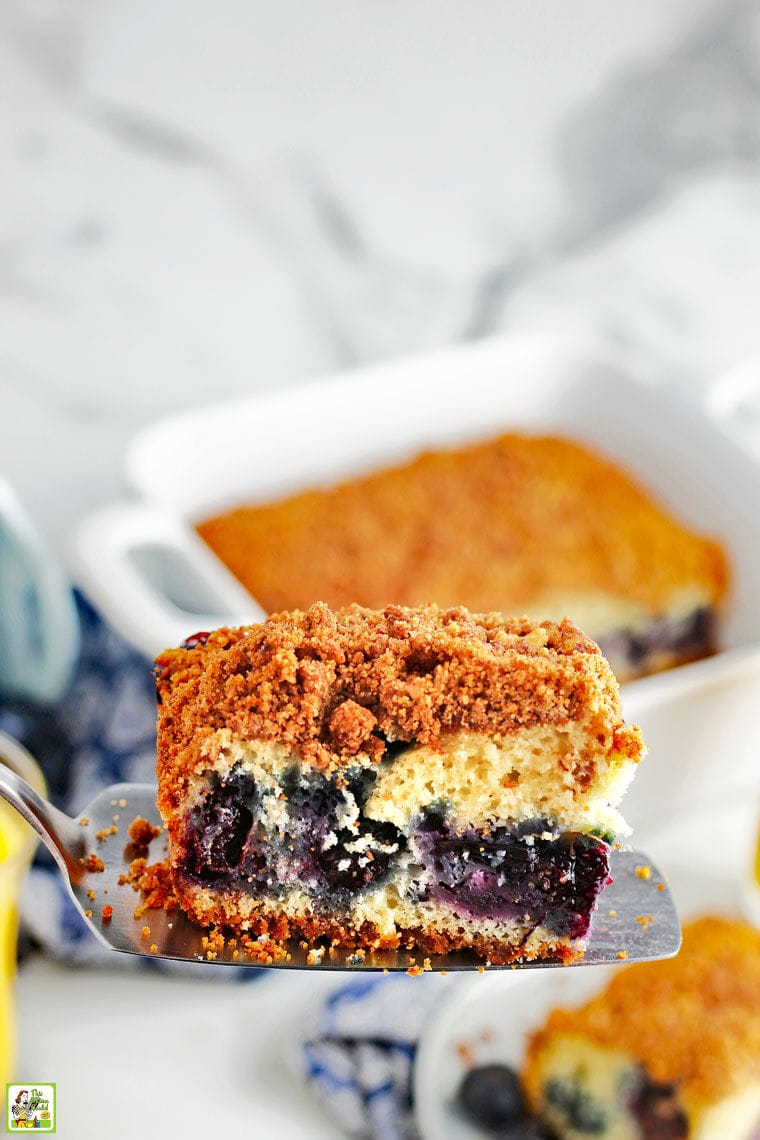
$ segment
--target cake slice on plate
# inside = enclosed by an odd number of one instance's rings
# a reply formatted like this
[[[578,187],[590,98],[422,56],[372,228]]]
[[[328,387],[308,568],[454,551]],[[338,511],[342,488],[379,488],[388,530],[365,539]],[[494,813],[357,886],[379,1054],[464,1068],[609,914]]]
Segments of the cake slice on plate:
[[[531,1105],[566,1140],[587,1140],[592,1136],[605,1140],[750,1140],[760,1134],[760,931],[742,922],[707,916],[684,927],[681,953],[672,960],[632,965],[616,972],[607,989],[580,1009],[556,1008],[530,1042],[523,1077]]]
[[[361,949],[407,946],[430,954],[468,947],[493,963],[548,957],[572,960],[581,955],[597,896],[608,880],[609,844],[627,831],[617,807],[643,753],[640,731],[623,723],[617,682],[599,648],[573,624],[472,614],[463,609],[389,607],[378,612],[355,605],[334,611],[317,603],[305,611],[281,612],[259,625],[198,635],[157,658],[159,807],[168,830],[172,878],[181,905],[198,922],[283,940],[295,937]]]

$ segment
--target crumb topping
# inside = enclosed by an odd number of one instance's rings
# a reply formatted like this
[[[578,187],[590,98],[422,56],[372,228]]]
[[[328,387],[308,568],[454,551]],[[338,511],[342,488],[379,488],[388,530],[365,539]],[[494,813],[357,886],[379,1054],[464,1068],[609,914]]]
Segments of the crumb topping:
[[[199,523],[198,533],[268,612],[305,607],[320,598],[336,608],[355,601],[378,609],[391,602],[415,606],[434,598],[439,605],[465,604],[472,610],[528,610],[548,594],[595,590],[637,601],[658,614],[683,583],[697,582],[715,602],[727,592],[728,560],[718,543],[687,528],[617,463],[583,444],[558,437],[506,433],[496,438],[453,449],[427,452],[414,460],[327,488],[308,490],[277,502],[242,506]]]
[[[382,757],[388,740],[439,746],[442,736],[462,729],[505,735],[536,725],[564,725],[575,719],[583,720],[603,751],[613,749],[638,761],[643,750],[639,731],[622,723],[619,689],[607,662],[596,645],[569,620],[558,623],[467,612],[464,608],[390,606],[378,612],[355,605],[336,611],[319,602],[307,610],[276,614],[260,625],[215,631],[201,644],[194,638],[190,647],[164,651],[155,661],[159,706],[159,782],[164,790],[174,781],[180,785],[200,761],[204,742],[222,727],[245,739],[277,740],[299,751],[303,761],[327,770],[353,761],[359,753],[375,762]]]

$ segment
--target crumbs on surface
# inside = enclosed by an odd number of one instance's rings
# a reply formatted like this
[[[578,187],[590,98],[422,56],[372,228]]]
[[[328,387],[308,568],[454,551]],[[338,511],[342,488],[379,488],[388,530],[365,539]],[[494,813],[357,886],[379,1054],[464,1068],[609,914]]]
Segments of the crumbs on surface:
[[[652,871],[649,865],[637,865],[635,868],[635,872],[636,876],[643,880],[650,880]]]
[[[175,911],[178,905],[171,877],[170,869],[166,861],[149,864],[145,858],[141,856],[132,860],[126,874],[119,875],[119,885],[130,885],[142,895],[142,901],[135,910],[135,917],[140,917],[147,909],[162,910],[169,912]]]
[[[142,918],[149,910],[160,910],[170,913],[175,912],[179,905],[174,889],[169,865],[167,860],[149,864],[144,857],[140,856],[131,861],[127,872],[119,877],[118,883],[123,886],[128,885],[141,895],[141,900],[134,912],[135,919]],[[232,951],[231,957],[237,960],[242,952],[247,958],[264,965],[291,959],[287,948],[268,935],[253,936],[246,933],[228,938],[223,931],[216,927],[211,927],[204,931],[202,943],[206,959],[213,962],[225,946]],[[143,941],[150,937],[150,927],[146,925],[142,929]]]
[[[413,977],[419,976],[426,972],[432,971],[432,966],[430,958],[425,957],[421,966],[414,962],[412,963],[406,972],[408,976]]]
[[[103,842],[112,835],[118,834],[118,826],[112,825],[110,826],[99,830],[96,834],[96,838],[99,843]]]
[[[157,837],[160,833],[161,829],[151,824],[147,819],[138,816],[133,819],[128,828],[129,839],[136,848],[147,848],[153,839]]]
[[[104,924],[107,924],[111,922],[113,915],[113,907],[107,904],[102,907],[101,912],[101,919]]]
[[[94,853],[90,853],[87,857],[79,860],[80,865],[84,867],[85,870],[92,872],[103,872],[105,869],[105,864],[101,858]]]

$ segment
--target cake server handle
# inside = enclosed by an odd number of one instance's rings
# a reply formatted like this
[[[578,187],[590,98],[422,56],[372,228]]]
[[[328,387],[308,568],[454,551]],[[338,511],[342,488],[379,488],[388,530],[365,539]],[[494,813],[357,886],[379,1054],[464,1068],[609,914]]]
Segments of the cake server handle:
[[[45,844],[66,876],[75,883],[82,877],[87,848],[86,838],[80,825],[48,801],[14,770],[14,758],[17,762],[26,755],[23,747],[4,733],[0,733],[0,796],[30,824]]]
[[[177,645],[196,632],[262,621],[266,615],[250,595],[186,523],[150,504],[124,502],[105,507],[84,518],[73,535],[72,551],[75,579],[105,617],[139,650],[151,658],[166,648]]]

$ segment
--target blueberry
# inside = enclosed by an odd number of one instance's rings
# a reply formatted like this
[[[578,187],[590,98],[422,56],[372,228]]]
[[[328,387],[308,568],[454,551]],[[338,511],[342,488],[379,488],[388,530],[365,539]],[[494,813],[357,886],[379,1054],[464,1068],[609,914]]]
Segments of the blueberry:
[[[239,864],[247,836],[252,824],[252,815],[249,809],[228,799],[224,800],[218,798],[205,806],[198,823],[194,825],[198,852],[202,868],[217,873],[227,873]]]
[[[358,840],[370,838],[381,845],[399,847],[404,843],[401,834],[392,824],[371,821],[361,818],[359,830],[353,831],[342,829],[336,835],[337,841],[334,845],[316,853],[316,859],[322,878],[332,890],[354,891],[375,882],[386,873],[396,854],[373,847],[369,854],[363,850],[348,850],[356,845]]]
[[[459,833],[448,829],[440,816],[430,813],[418,824],[415,838],[424,864],[435,881],[434,895],[472,915],[521,920],[527,914],[534,925],[542,922],[556,934],[579,937],[586,933],[595,900],[608,875],[608,852],[604,844],[596,839],[569,832],[552,839],[540,838],[542,832],[550,829],[548,822],[537,821],[512,828],[494,828],[487,836],[472,829]]]
[[[675,1085],[654,1083],[643,1073],[640,1080],[633,1091],[629,1101],[629,1110],[639,1126],[643,1138],[657,1137],[663,1140],[683,1140],[689,1134],[688,1121],[678,1102],[678,1091]]]
[[[472,1068],[465,1076],[459,1089],[459,1100],[464,1110],[475,1120],[482,1124],[491,1127],[517,1122],[524,1114],[525,1108],[524,1098],[518,1074],[510,1067],[503,1064],[493,1063]]]
[[[198,874],[228,874],[240,864],[254,818],[253,810],[257,802],[257,791],[253,780],[247,774],[235,771],[223,782],[216,782],[207,793],[202,803],[196,806],[191,813],[191,870]]]
[[[210,633],[206,631],[200,631],[185,639],[180,646],[181,649],[189,650],[206,644],[210,636]]]
[[[569,1126],[577,1132],[593,1135],[603,1135],[607,1127],[607,1119],[603,1108],[576,1081],[555,1079],[549,1082],[545,1089],[546,1100],[560,1111],[565,1117]]]

